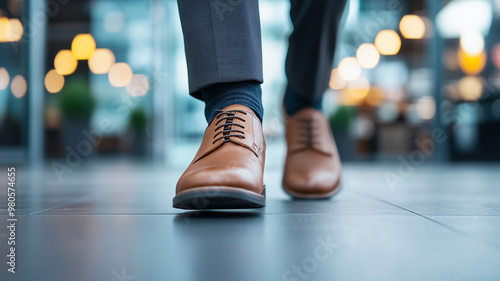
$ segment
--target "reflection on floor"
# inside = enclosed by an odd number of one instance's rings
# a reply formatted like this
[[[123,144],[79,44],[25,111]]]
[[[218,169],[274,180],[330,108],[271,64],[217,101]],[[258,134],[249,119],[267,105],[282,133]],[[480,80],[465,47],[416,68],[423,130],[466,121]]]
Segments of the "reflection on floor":
[[[344,175],[344,191],[333,200],[315,201],[292,201],[280,189],[281,170],[266,170],[268,200],[266,209],[234,212],[185,212],[171,207],[175,183],[183,169],[166,166],[115,161],[107,163],[86,163],[58,180],[49,164],[41,169],[18,168],[18,185],[17,271],[15,275],[6,272],[7,236],[4,225],[6,220],[6,193],[4,187],[1,194],[0,262],[2,266],[0,280],[113,280],[117,281],[170,280],[387,280],[500,280],[500,166],[488,165],[422,166],[411,171],[398,169],[398,164],[372,165],[346,164]],[[2,171],[0,178],[3,187],[6,180]]]

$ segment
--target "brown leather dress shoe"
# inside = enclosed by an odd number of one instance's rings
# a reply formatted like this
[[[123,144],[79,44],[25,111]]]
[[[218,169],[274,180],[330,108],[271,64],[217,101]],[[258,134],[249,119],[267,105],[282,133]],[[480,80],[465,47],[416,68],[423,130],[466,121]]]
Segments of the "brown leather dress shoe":
[[[176,195],[173,200],[173,207],[184,209],[226,209],[259,208],[265,206],[265,190],[263,182],[263,176],[265,157],[265,143],[261,123],[252,110],[245,106],[239,105],[233,105],[223,109],[212,119],[205,132],[202,143],[194,159],[178,181],[176,188]]]
[[[296,198],[328,198],[336,194],[340,189],[341,169],[341,165],[337,149],[330,127],[328,119],[323,115],[321,111],[311,108],[307,108],[301,110],[291,117],[285,114],[285,118],[287,149],[287,153],[283,181],[283,189],[290,195]]]

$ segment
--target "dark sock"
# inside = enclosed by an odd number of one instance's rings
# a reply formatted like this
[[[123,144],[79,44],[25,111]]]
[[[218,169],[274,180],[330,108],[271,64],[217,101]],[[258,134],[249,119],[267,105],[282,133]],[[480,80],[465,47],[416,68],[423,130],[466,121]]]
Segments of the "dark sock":
[[[321,96],[319,99],[305,98],[300,96],[288,87],[286,88],[284,99],[284,106],[286,112],[290,117],[299,111],[304,108],[313,108],[321,111],[322,106],[322,102],[323,98]]]
[[[262,94],[261,86],[259,82],[247,81],[241,82],[221,83],[210,86],[201,91],[205,105],[205,116],[208,123],[217,114],[216,110],[221,110],[228,106],[237,104],[247,106],[254,112],[261,122],[263,117]]]

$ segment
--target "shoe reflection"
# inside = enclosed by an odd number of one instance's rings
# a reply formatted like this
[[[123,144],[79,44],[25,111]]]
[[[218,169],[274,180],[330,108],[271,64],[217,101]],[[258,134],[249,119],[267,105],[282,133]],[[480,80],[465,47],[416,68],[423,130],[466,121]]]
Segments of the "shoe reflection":
[[[179,280],[264,280],[265,257],[264,216],[259,212],[247,212],[206,211],[202,212],[190,212],[177,215],[174,220],[174,244],[177,248],[179,263],[190,266],[180,272]]]

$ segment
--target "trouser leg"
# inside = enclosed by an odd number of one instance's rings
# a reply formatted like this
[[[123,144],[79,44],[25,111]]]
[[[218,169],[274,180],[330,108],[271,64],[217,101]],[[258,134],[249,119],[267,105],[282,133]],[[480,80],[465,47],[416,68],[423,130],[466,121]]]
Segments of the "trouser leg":
[[[178,5],[184,38],[186,56],[188,68],[189,86],[190,94],[199,99],[204,99],[201,90],[213,85],[221,83],[229,83],[247,81],[263,83],[261,36],[259,14],[258,0],[178,0]]]
[[[323,94],[328,87],[334,56],[338,26],[344,10],[346,0],[291,0],[291,7],[290,14],[294,29],[289,39],[289,48],[286,60],[286,73],[288,81],[287,94],[293,93],[297,100],[311,105],[321,100]],[[285,96],[285,104],[287,99]]]

